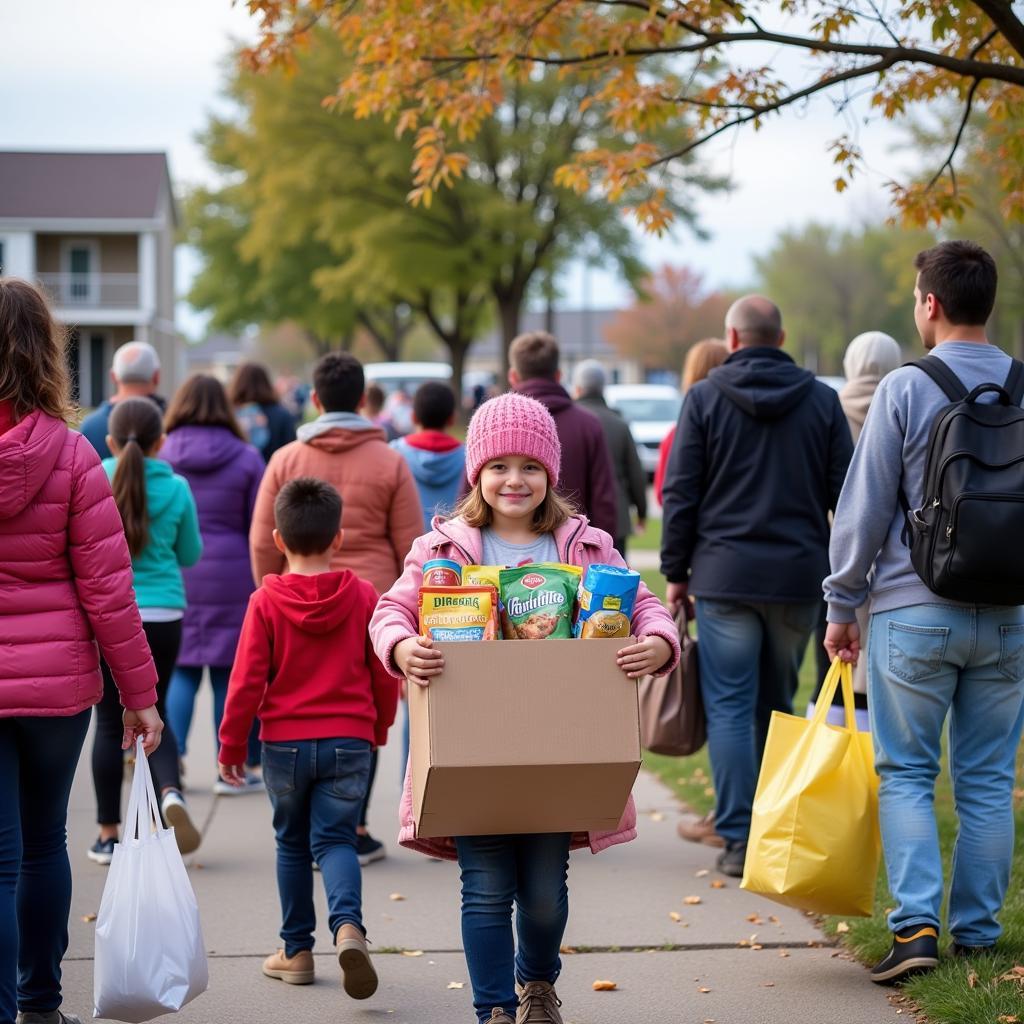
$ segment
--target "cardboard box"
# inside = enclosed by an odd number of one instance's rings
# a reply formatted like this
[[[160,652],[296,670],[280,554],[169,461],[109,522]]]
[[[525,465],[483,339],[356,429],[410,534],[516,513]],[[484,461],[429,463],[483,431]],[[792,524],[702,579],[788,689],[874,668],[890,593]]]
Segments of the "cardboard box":
[[[425,688],[412,684],[409,689],[414,817],[419,837],[612,830],[618,826],[641,763],[637,685],[616,665],[616,652],[631,641],[621,639],[506,641],[438,644],[445,657],[445,671]]]

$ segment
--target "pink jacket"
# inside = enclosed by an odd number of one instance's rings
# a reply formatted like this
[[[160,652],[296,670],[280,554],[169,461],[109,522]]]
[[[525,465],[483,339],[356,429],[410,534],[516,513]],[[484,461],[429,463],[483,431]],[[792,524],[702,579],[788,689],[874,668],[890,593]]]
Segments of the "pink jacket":
[[[103,693],[97,644],[111,667],[125,708],[139,709],[156,703],[156,673],[134,598],[131,564],[122,524],[98,455],[86,439],[60,421],[36,410],[0,435],[0,638],[0,716],[72,716],[97,703]]]
[[[401,674],[392,657],[394,648],[402,640],[418,634],[418,592],[422,582],[422,567],[425,561],[436,558],[450,559],[461,564],[479,564],[482,558],[481,530],[467,526],[459,519],[443,521],[435,518],[433,531],[416,539],[405,561],[403,574],[390,590],[381,597],[370,624],[371,641],[382,664],[398,678]],[[610,535],[589,525],[585,517],[575,516],[554,533],[561,562],[587,567],[594,562],[625,567],[625,563],[615,548]],[[633,616],[634,633],[638,635],[661,636],[671,645],[674,654],[661,671],[670,672],[681,656],[678,633],[672,618],[642,581]],[[419,839],[415,835],[411,774],[407,765],[401,805],[399,842],[404,846],[435,857],[457,859],[453,838]],[[616,831],[573,835],[572,849],[587,847],[594,853],[636,838],[636,809],[631,796],[620,824]]]

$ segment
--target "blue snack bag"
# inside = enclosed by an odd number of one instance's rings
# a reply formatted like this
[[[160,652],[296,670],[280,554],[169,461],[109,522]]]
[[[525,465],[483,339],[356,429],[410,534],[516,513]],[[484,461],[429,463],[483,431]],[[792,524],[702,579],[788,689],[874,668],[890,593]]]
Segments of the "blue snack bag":
[[[579,588],[579,613],[574,628],[574,636],[581,638],[604,638],[629,637],[631,628],[631,620],[640,582],[640,574],[635,571],[605,564],[591,564],[585,572]]]

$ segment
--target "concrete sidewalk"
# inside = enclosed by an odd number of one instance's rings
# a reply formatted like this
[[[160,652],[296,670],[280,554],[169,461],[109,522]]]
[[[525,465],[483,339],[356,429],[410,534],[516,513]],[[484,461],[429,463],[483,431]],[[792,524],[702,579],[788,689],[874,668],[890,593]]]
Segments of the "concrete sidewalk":
[[[640,839],[598,855],[574,853],[570,873],[571,907],[560,992],[567,1024],[644,1024],[655,1021],[737,1024],[839,1020],[847,1024],[873,1024],[898,1019],[884,992],[871,984],[864,969],[826,943],[806,916],[738,890],[738,882],[714,873],[714,850],[680,842],[674,834],[678,808],[669,790],[643,773],[635,791],[640,817]],[[277,1024],[291,1020],[391,1021],[395,1024],[472,1024],[470,982],[461,950],[458,868],[398,849],[394,841],[399,786],[398,743],[383,752],[371,817],[371,831],[388,844],[389,857],[364,871],[364,915],[382,983],[378,995],[361,1004],[345,998],[325,922],[317,935],[317,984],[291,987],[261,976],[260,960],[278,945],[279,919],[269,801],[263,793],[214,798],[210,790],[214,777],[209,703],[203,700],[197,710],[188,778],[190,807],[205,824],[204,845],[189,861],[210,957],[210,990],[177,1016],[185,1024]],[[97,910],[107,870],[89,862],[84,853],[94,837],[94,808],[87,746],[73,792],[68,831],[75,886],[65,978],[65,1008],[87,1019],[92,1008],[93,924],[89,919]],[[593,992],[596,978],[617,981],[617,992]],[[322,892],[318,884],[319,920],[327,922]]]

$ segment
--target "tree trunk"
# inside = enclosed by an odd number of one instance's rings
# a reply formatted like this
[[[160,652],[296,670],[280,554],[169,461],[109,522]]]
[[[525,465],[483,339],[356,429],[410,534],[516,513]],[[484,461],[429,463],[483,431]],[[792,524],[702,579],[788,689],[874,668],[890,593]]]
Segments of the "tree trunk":
[[[520,332],[520,320],[523,297],[519,289],[494,294],[498,308],[501,333],[499,342],[500,352],[500,377],[497,383],[500,390],[507,389],[509,365],[509,348],[512,342]]]

